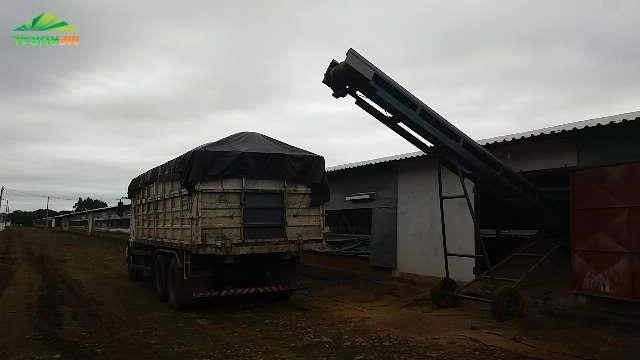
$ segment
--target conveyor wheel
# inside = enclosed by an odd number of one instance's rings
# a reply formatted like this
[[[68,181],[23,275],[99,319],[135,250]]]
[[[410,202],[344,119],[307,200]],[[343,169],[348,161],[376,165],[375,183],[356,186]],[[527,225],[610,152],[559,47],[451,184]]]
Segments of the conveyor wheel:
[[[454,294],[458,287],[457,283],[453,280],[449,278],[443,278],[432,288],[430,293],[432,302],[438,307],[443,308],[453,307],[458,305],[460,299],[454,295]]]
[[[501,286],[494,293],[491,308],[495,318],[500,321],[504,321],[518,317],[521,317],[524,313],[525,302],[520,292],[515,288],[511,286]]]

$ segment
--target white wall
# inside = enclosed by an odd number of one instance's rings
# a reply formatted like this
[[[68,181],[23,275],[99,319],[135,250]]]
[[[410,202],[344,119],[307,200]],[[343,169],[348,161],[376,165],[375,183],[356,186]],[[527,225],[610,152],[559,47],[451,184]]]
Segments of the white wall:
[[[397,272],[440,277],[444,276],[444,267],[438,192],[437,171],[436,163],[431,159],[421,159],[416,161],[398,162],[397,239]],[[445,200],[446,230],[449,252],[474,254],[475,249],[473,223],[464,199]],[[450,275],[453,279],[465,281],[473,279],[474,260],[469,258],[451,258],[449,262],[450,268]],[[463,193],[458,177],[443,168],[443,187],[445,195],[455,195]],[[472,183],[468,181],[467,188],[473,200]]]
[[[424,158],[412,161],[402,161],[398,163],[397,244],[397,268],[398,272],[440,277],[444,275],[443,251],[441,234],[436,164],[433,159]],[[493,146],[489,149],[498,157],[517,171],[525,171],[575,166],[577,162],[577,154],[575,141],[570,139],[550,138],[521,143]],[[474,253],[474,239],[473,224],[464,199],[445,200],[446,226],[449,252]],[[460,258],[450,258],[450,276],[457,280],[473,280],[474,259]],[[458,177],[443,168],[444,188],[445,195],[456,195],[462,193]],[[472,192],[472,184],[469,180],[467,187],[468,191]]]

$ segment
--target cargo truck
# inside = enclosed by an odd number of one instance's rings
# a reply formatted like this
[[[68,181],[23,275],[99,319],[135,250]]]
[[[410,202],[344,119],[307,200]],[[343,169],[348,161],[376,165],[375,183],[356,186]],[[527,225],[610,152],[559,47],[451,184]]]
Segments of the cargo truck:
[[[128,187],[128,195],[132,202],[131,233],[126,252],[129,279],[135,281],[151,277],[157,297],[177,309],[189,304],[195,299],[212,297],[272,293],[287,297],[296,289],[295,275],[302,251],[322,245],[324,229],[323,204],[328,200],[329,191],[325,173],[324,158],[258,133],[243,132],[200,146],[133,179]]]

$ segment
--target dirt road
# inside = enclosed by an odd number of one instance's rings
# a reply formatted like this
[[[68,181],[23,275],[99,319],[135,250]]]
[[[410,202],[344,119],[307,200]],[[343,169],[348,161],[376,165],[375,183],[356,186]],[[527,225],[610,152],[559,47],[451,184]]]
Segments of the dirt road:
[[[528,319],[513,323],[497,323],[490,318],[487,310],[472,304],[449,310],[435,310],[426,302],[413,300],[426,289],[407,283],[388,281],[383,282],[307,267],[300,279],[310,287],[284,303],[267,298],[237,299],[211,302],[184,312],[174,312],[157,300],[149,283],[128,283],[123,259],[124,243],[120,240],[99,239],[64,233],[56,233],[33,229],[14,230],[0,233],[0,359],[347,359],[509,359],[532,358],[565,359],[582,358],[624,358],[634,353],[635,329],[603,328],[603,332],[585,333],[583,323],[546,328],[547,320]],[[601,337],[609,333],[610,339]]]

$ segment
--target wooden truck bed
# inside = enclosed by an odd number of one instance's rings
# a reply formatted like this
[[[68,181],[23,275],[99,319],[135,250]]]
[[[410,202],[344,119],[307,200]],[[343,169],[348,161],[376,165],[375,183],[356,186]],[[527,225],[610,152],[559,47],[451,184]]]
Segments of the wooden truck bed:
[[[162,247],[188,250],[196,254],[235,255],[274,253],[299,253],[303,250],[318,245],[323,239],[323,206],[311,206],[311,189],[307,186],[288,183],[284,181],[235,178],[198,183],[191,195],[176,181],[155,182],[138,190],[132,200],[132,231],[130,241],[135,244],[146,244]]]

